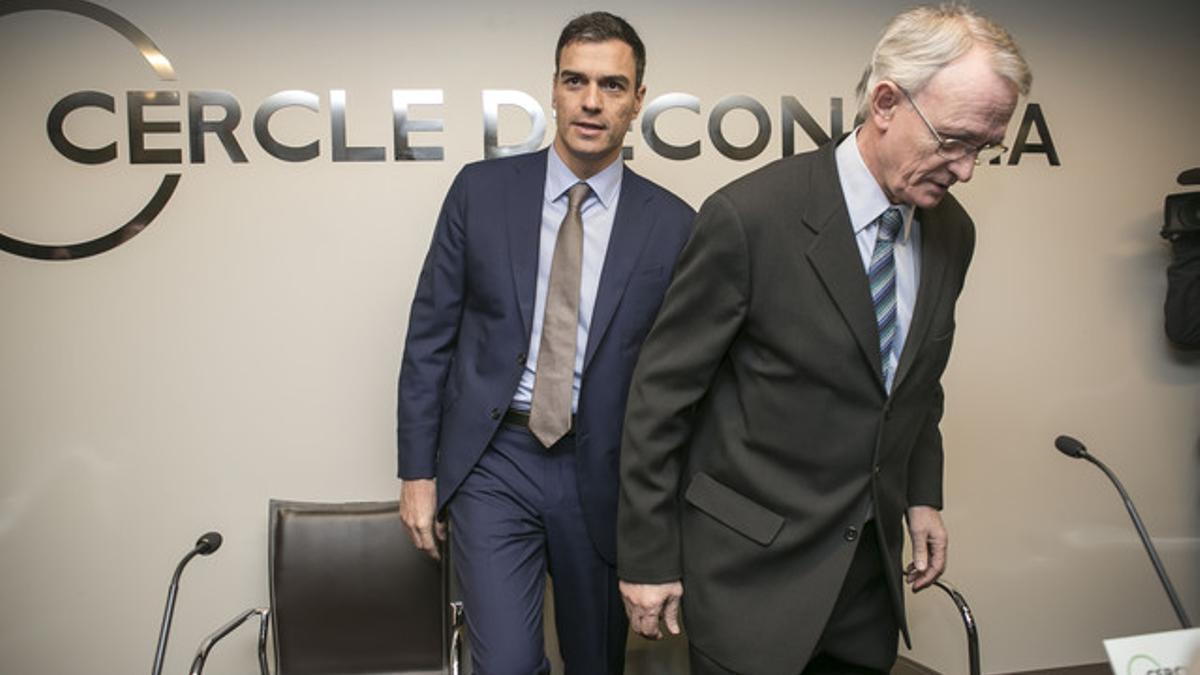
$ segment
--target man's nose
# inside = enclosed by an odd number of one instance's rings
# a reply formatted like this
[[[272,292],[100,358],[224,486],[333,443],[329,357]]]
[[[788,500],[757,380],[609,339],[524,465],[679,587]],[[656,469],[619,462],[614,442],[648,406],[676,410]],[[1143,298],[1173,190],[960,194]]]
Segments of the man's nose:
[[[959,182],[965,183],[971,180],[975,166],[975,154],[968,154],[950,162],[949,167],[951,172]]]
[[[585,109],[596,111],[600,110],[602,98],[600,94],[599,87],[595,84],[590,84],[585,90],[582,103]]]

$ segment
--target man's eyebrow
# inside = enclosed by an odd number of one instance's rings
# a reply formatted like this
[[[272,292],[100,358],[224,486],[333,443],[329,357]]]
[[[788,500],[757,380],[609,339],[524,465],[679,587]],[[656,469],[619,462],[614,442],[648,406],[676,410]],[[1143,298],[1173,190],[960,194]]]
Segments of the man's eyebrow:
[[[597,77],[597,81],[604,83],[614,83],[628,86],[630,79],[625,75],[619,74],[604,75]],[[586,74],[576,71],[564,69],[559,72],[558,79],[576,78],[586,80],[590,79]]]
[[[599,80],[603,83],[612,83],[624,85],[628,85],[630,80],[627,76],[620,74],[615,74],[613,75],[608,75],[600,77]]]
[[[952,139],[976,145],[990,143],[990,139],[985,135],[981,135],[974,130],[968,129],[960,125],[950,124],[943,128],[935,127],[940,135],[948,139]]]

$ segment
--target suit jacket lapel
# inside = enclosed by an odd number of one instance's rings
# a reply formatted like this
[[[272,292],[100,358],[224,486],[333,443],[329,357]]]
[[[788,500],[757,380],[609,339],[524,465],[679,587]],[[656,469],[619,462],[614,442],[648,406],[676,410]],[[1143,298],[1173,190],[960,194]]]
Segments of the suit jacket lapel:
[[[653,212],[648,203],[653,197],[644,187],[643,180],[628,168],[624,168],[618,205],[600,279],[590,324],[583,368],[585,373],[600,342],[608,328],[624,293],[642,250],[654,226],[654,221],[646,215]]]
[[[547,151],[543,151],[512,161],[513,171],[506,176],[504,188],[506,207],[504,217],[516,297],[526,337],[530,336],[535,301],[543,201],[546,171]]]
[[[944,288],[944,278],[948,264],[949,252],[947,247],[949,243],[947,227],[938,210],[918,210],[917,217],[920,223],[921,251],[920,263],[921,270],[916,303],[893,385],[893,391],[897,390],[904,378],[911,369],[916,356],[929,331],[934,312]]]
[[[804,207],[803,223],[817,235],[806,253],[809,260],[851,331],[864,358],[872,367],[879,385],[883,387],[882,366],[879,354],[879,339],[869,286],[862,264],[839,181],[834,153],[835,143],[828,143],[821,150],[822,155],[810,175],[812,200]]]

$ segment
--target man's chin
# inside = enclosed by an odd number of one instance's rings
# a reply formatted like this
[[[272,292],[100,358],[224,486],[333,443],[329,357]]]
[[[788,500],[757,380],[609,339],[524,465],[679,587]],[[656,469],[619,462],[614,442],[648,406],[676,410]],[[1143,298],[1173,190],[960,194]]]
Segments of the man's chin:
[[[582,139],[575,138],[569,140],[565,145],[568,152],[579,159],[587,161],[594,161],[602,159],[608,156],[618,149],[593,139],[582,140]]]
[[[939,205],[948,192],[948,188],[934,185],[932,186],[924,186],[919,190],[914,193],[913,205],[918,208],[927,209],[933,208]]]

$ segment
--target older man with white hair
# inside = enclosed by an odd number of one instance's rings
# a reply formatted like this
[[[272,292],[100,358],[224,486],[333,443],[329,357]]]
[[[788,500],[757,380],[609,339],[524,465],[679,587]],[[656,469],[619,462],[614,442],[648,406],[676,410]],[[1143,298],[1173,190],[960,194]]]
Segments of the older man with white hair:
[[[898,632],[908,637],[903,608],[902,576],[917,590],[930,585],[945,569],[948,537],[942,521],[942,375],[950,355],[956,303],[974,249],[974,224],[948,190],[972,178],[976,166],[998,156],[1019,96],[1028,93],[1032,75],[1012,38],[1001,26],[961,6],[906,11],[889,22],[859,86],[861,127],[833,144],[773,163],[719,190],[705,202],[634,374],[623,435],[617,571],[633,629],[651,638],[679,630],[680,603],[686,616],[693,672],[754,674],[886,673],[896,659]],[[906,570],[901,565],[905,519],[914,554]]]

